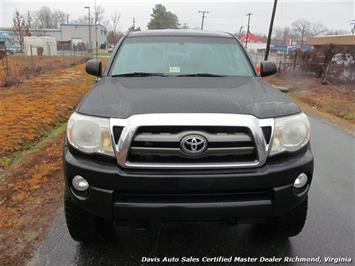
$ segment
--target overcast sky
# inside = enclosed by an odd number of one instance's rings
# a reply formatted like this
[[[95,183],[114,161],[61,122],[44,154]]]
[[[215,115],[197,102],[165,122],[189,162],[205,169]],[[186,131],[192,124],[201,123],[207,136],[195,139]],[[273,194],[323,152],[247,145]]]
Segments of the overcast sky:
[[[125,31],[132,23],[132,18],[135,17],[137,26],[145,29],[150,17],[150,15],[155,4],[161,3],[165,5],[167,9],[177,15],[181,24],[186,23],[192,28],[196,27],[200,27],[201,19],[201,15],[197,13],[200,10],[206,10],[210,12],[207,16],[205,22],[205,30],[217,30],[233,32],[238,32],[241,25],[246,29],[247,21],[246,13],[250,12],[253,13],[250,26],[251,32],[267,34],[273,4],[273,0],[248,0],[202,1],[137,1],[133,0],[129,1],[118,0],[114,1],[101,0],[97,0],[96,4],[102,6],[105,10],[106,16],[109,17],[115,10],[121,14],[120,25],[120,30]],[[275,19],[275,27],[289,26],[293,21],[303,18],[310,20],[312,22],[321,22],[331,29],[337,29],[350,30],[350,22],[355,19],[355,0],[341,0],[325,1],[315,0],[311,1],[299,0],[278,0],[278,6]],[[16,9],[23,12],[38,10],[41,6],[47,6],[53,9],[58,9],[66,12],[70,14],[70,20],[87,14],[86,5],[94,6],[94,0],[90,1],[82,0],[63,1],[53,0],[40,1],[32,0],[0,0],[0,27],[11,26],[12,22],[12,16]]]

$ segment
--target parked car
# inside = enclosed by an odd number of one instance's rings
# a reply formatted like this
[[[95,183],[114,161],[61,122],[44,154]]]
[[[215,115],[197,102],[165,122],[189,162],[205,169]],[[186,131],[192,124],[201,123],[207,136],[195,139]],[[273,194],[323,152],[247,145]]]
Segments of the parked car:
[[[305,113],[287,96],[261,78],[276,73],[276,64],[266,61],[261,63],[257,72],[242,45],[232,34],[215,32],[172,30],[131,32],[121,39],[114,51],[106,69],[103,73],[101,62],[94,60],[87,61],[86,72],[97,77],[97,82],[83,99],[69,119],[64,147],[65,202],[65,215],[69,232],[73,239],[86,242],[111,237],[113,224],[149,225],[154,222],[179,221],[224,221],[234,224],[241,222],[262,223],[266,231],[286,237],[294,236],[300,233],[306,221],[308,198],[313,172],[313,158],[310,142],[310,123]]]
[[[4,57],[6,56],[4,55],[12,55],[17,52],[16,47],[14,46],[6,46],[6,42],[4,41],[0,41],[0,59]]]
[[[8,50],[10,54],[21,53],[21,47],[18,45],[15,45],[7,47],[7,52]]]
[[[108,53],[112,53],[114,49],[114,46],[110,45],[109,44],[107,51],[108,49]]]

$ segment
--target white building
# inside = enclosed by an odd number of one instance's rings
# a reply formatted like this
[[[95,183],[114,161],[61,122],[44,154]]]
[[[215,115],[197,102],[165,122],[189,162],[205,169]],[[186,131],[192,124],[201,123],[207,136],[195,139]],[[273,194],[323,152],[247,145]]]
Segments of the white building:
[[[57,55],[57,42],[55,38],[47,36],[28,36],[24,37],[24,44],[26,56],[27,55]]]
[[[58,41],[71,41],[72,44],[84,43],[85,45],[89,45],[89,47],[94,48],[96,47],[96,39],[97,41],[97,48],[105,49],[107,45],[107,34],[108,32],[106,27],[100,24],[90,25],[90,34],[89,31],[89,24],[81,24],[73,23],[71,24],[61,24],[59,29],[31,29],[31,34],[35,36],[49,36],[53,37]]]
[[[48,36],[53,37],[57,40],[60,40],[61,38],[61,30],[59,29],[31,29],[30,32],[32,36]]]
[[[97,39],[97,48],[105,49],[107,45],[107,28],[100,24],[94,25],[90,25],[90,35],[89,32],[89,24],[61,24],[61,40],[64,41],[81,42],[88,44],[90,39],[91,44],[89,47],[95,48],[96,44],[95,42]]]

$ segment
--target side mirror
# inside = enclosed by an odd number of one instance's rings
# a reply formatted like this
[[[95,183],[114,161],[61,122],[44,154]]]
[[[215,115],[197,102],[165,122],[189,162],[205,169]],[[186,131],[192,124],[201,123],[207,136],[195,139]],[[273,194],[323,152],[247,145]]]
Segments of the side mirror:
[[[277,67],[275,63],[270,61],[262,61],[257,68],[258,71],[261,77],[264,77],[272,75],[276,73],[277,73]]]
[[[88,74],[93,75],[99,77],[103,76],[102,75],[102,65],[101,61],[93,59],[91,60],[90,60],[86,63],[86,67],[85,69]]]

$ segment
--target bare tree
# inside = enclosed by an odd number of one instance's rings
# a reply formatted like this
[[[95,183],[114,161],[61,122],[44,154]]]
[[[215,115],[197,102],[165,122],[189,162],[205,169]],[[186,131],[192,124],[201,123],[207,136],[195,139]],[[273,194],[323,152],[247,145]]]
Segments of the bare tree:
[[[104,8],[103,8],[100,6],[95,6],[94,9],[94,17],[93,15],[94,20],[94,24],[98,24],[103,23],[104,18],[105,16],[105,12]]]
[[[110,20],[105,18],[105,9],[100,6],[96,6],[96,9],[94,6],[93,11],[93,13],[90,18],[90,24],[94,25],[95,24],[101,24],[105,26],[105,27],[109,27],[110,26],[110,22],[112,22],[112,17]],[[77,23],[88,24],[88,15],[83,15],[85,16],[81,16],[76,19],[73,19],[69,22],[73,23]],[[120,18],[120,16],[118,13],[117,21],[117,25]]]
[[[275,28],[273,31],[273,37],[272,39],[273,43],[277,44],[281,44],[288,45],[289,40],[293,38],[292,32],[291,31],[289,27],[286,27],[282,28]]]
[[[283,30],[283,36],[282,34],[283,42],[283,43],[289,45],[289,41],[291,40],[291,42],[294,37],[291,31],[290,27],[285,27]]]
[[[109,29],[107,39],[109,45],[115,45],[119,40],[122,36],[122,33],[119,32],[118,29],[120,18],[120,14],[116,11],[110,16]]]
[[[349,32],[345,30],[337,30],[333,29],[331,30],[327,28],[324,24],[320,23],[312,23],[303,19],[295,21],[291,24],[291,28],[289,27],[282,27],[284,28],[278,27],[273,30],[272,41],[275,44],[288,44],[290,40],[294,40],[299,41],[302,48],[305,40],[310,38],[321,34],[332,35],[336,35],[349,34]]]
[[[84,24],[88,24],[88,16],[86,15],[82,16],[81,16],[76,19],[71,19],[70,22],[73,23]],[[92,17],[90,23],[93,24],[93,19]]]
[[[34,19],[34,15],[33,12],[27,11],[25,17],[26,22],[28,25],[30,29],[32,27],[31,24]]]
[[[349,34],[350,32],[346,30],[340,29],[332,29],[327,31],[327,35],[340,35]]]
[[[308,20],[302,19],[295,21],[291,24],[291,28],[293,32],[300,42],[301,44],[301,48],[303,48],[305,38],[310,35],[311,28],[311,24]]]
[[[41,29],[46,29],[53,28],[53,21],[52,12],[50,8],[44,6],[39,10],[34,13],[35,14],[35,18],[34,23],[35,27]]]
[[[281,43],[283,38],[283,28],[279,27],[277,27],[273,29],[272,36],[272,42],[275,43]]]
[[[312,23],[311,26],[311,34],[312,36],[316,36],[323,33],[327,33],[328,31],[328,29],[324,24],[320,23]]]
[[[118,32],[115,34],[114,35],[113,31],[109,31],[107,37],[107,41],[109,46],[113,46],[117,44],[120,39],[122,38],[124,34],[122,32]]]
[[[24,36],[30,35],[29,34],[29,27],[23,15],[20,14],[19,11],[16,10],[14,15],[13,18],[13,28],[15,33],[18,37],[18,41],[20,45],[21,49],[22,52],[24,48]]]
[[[55,28],[59,28],[60,26],[60,24],[65,24],[67,20],[67,18],[69,14],[63,11],[57,10],[56,9],[53,13],[52,17],[53,19],[53,23],[52,23]]]
[[[48,29],[59,28],[60,24],[65,24],[69,15],[69,14],[65,12],[60,10],[55,10],[53,11],[48,7],[43,6],[40,10],[33,12],[33,24],[34,28],[44,29]]]
[[[118,30],[118,27],[120,19],[120,15],[116,10],[110,17],[110,30],[115,34],[117,34]]]

